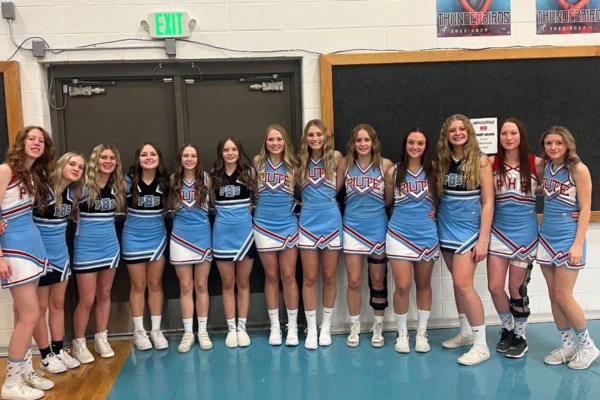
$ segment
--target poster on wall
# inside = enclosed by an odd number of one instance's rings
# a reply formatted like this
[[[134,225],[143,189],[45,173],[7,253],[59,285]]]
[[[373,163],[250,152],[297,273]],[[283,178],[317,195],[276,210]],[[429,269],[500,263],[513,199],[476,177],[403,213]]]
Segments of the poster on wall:
[[[476,136],[478,140],[481,152],[485,153],[487,155],[497,154],[498,135],[497,118],[478,118],[470,120],[474,127]]]
[[[510,0],[437,0],[437,27],[438,37],[459,37],[511,35],[511,4]]]
[[[536,0],[536,5],[537,9],[536,18],[537,34],[541,35],[550,34],[562,34],[593,33],[600,32],[600,0]]]

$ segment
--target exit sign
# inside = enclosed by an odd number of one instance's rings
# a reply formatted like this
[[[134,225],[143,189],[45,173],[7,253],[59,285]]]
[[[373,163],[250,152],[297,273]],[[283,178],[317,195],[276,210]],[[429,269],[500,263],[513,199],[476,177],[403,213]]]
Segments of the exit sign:
[[[153,38],[170,38],[187,37],[190,35],[189,20],[189,16],[187,12],[155,12],[148,15],[149,36]]]

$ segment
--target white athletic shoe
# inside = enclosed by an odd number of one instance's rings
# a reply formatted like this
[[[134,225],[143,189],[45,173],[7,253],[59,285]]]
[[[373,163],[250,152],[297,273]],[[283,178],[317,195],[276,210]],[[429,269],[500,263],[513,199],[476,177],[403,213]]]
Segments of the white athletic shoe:
[[[327,346],[331,345],[332,341],[330,331],[330,326],[328,325],[321,325],[321,330],[319,336],[319,345],[322,346]]]
[[[250,346],[251,342],[251,340],[246,330],[244,329],[238,329],[237,334],[238,341],[238,345],[241,347],[246,347]]]
[[[586,369],[600,356],[600,352],[598,348],[594,344],[584,347],[580,347],[579,350],[568,364],[568,368],[579,370]]]
[[[278,346],[282,344],[282,333],[280,327],[280,325],[271,325],[270,332],[269,340],[268,341],[269,345],[274,346]]]
[[[107,339],[107,331],[106,331],[95,334],[95,342],[94,346],[96,353],[100,354],[101,358],[109,358],[114,357],[115,354]]]
[[[0,394],[1,399],[12,400],[36,400],[44,397],[44,391],[36,389],[26,384],[26,383],[22,381],[17,384],[11,387],[2,386],[1,395]]]
[[[168,342],[164,336],[161,330],[152,330],[150,333],[150,338],[154,346],[157,350],[163,350],[168,348]]]
[[[574,357],[577,352],[577,348],[574,346],[569,347],[563,347],[553,350],[549,355],[544,358],[544,363],[551,365],[558,365],[570,362]]]
[[[36,389],[41,390],[49,390],[55,387],[54,382],[48,379],[44,378],[35,371],[29,371],[22,374],[23,381],[28,385]]]
[[[383,324],[381,323],[375,322],[371,330],[373,333],[371,341],[372,348],[373,347],[379,348],[384,346],[385,342],[385,340],[383,334]]]
[[[78,339],[74,339],[72,343],[73,343],[73,357],[82,364],[93,363],[95,359],[87,347],[85,338],[80,338]]]
[[[236,330],[230,330],[227,335],[226,338],[225,343],[226,347],[230,348],[234,348],[238,347],[238,335]]]
[[[187,332],[183,334],[181,341],[177,348],[178,352],[182,353],[186,353],[190,351],[195,341],[195,339],[194,334],[190,332]]]
[[[480,349],[474,346],[469,351],[457,359],[458,363],[469,366],[478,364],[485,361],[490,359],[490,353],[488,348]]]
[[[360,326],[360,322],[355,322],[357,323],[351,323],[351,326],[350,333],[346,341],[347,346],[352,347],[357,347],[359,344]]]
[[[148,350],[152,348],[152,344],[145,330],[138,330],[134,332],[134,344],[135,346],[138,350],[143,351]]]
[[[469,336],[467,335],[463,336],[462,333],[458,333],[456,336],[450,339],[443,342],[442,344],[444,348],[452,349],[471,345],[473,344],[473,335]]]
[[[403,331],[398,331],[397,336],[395,347],[395,351],[401,353],[410,353],[409,336],[407,331],[405,330],[401,330]]]
[[[61,359],[56,356],[55,353],[51,352],[44,359],[40,360],[40,367],[41,369],[53,374],[58,374],[63,373],[67,371],[67,367],[61,360]]]
[[[212,349],[213,345],[213,344],[207,332],[203,331],[204,332],[198,332],[198,339],[200,346],[201,350],[208,350]]]
[[[80,366],[80,362],[74,358],[70,356],[69,351],[70,350],[67,350],[61,349],[57,355],[56,353],[56,357],[69,369],[72,369],[77,368]]]
[[[299,344],[298,333],[298,329],[297,325],[293,325],[287,324],[287,328],[286,343],[285,341],[286,346],[296,346]]]
[[[306,332],[305,348],[310,350],[314,350],[318,348],[317,332],[316,328],[312,328],[314,329],[307,329]]]
[[[426,331],[424,330],[417,330],[417,332],[415,338],[415,351],[418,352],[422,353],[429,352],[431,348],[430,347],[428,340],[428,336]]]

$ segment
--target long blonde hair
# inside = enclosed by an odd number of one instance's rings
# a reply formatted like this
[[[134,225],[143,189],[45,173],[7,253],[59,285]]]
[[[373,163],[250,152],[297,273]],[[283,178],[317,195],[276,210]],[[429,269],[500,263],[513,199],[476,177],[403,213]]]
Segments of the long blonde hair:
[[[94,148],[90,157],[87,168],[85,183],[89,189],[88,206],[92,207],[100,194],[98,167],[98,163],[101,153],[106,150],[112,151],[116,159],[116,165],[115,169],[110,176],[107,184],[111,185],[111,189],[115,193],[116,207],[116,212],[122,212],[125,208],[125,192],[123,186],[124,179],[123,178],[122,165],[118,149],[112,145],[108,144],[100,144]]]
[[[463,122],[468,134],[467,142],[464,147],[463,156],[463,161],[459,167],[464,176],[466,189],[472,190],[478,187],[480,183],[480,149],[473,125],[467,116],[456,114],[449,117],[442,126],[439,139],[437,145],[437,154],[438,158],[437,167],[437,189],[440,196],[443,194],[445,178],[452,161],[453,147],[449,142],[448,137],[448,131],[451,125],[455,121],[459,121]]]
[[[277,130],[282,136],[284,143],[283,155],[282,160],[286,167],[286,176],[287,176],[290,188],[294,189],[295,183],[295,169],[297,165],[297,160],[294,153],[290,139],[285,129],[281,125],[273,124],[268,126],[265,133],[263,143],[258,158],[257,166],[258,170],[258,180],[260,181],[262,175],[265,171],[266,165],[265,167],[266,160],[269,154],[266,143],[270,130]]]
[[[323,162],[327,180],[334,180],[334,174],[335,162],[333,152],[334,149],[333,136],[322,121],[318,119],[313,119],[308,122],[305,127],[302,135],[300,148],[298,153],[299,177],[299,183],[302,184],[307,181],[308,173],[308,168],[310,160],[310,150],[308,144],[308,132],[311,127],[316,126],[323,133],[324,139],[324,143],[322,151]]]
[[[57,162],[53,173],[51,179],[52,190],[53,190],[55,197],[55,205],[56,209],[60,209],[62,202],[62,190],[67,188],[61,188],[61,183],[63,176],[63,171],[65,167],[68,163],[73,157],[81,157],[83,161],[84,165],[84,170],[81,178],[77,182],[73,182],[66,187],[76,187],[80,185],[86,176],[86,168],[87,170],[86,160],[85,156],[81,153],[77,152],[68,152],[63,154]]]
[[[578,155],[576,151],[576,145],[575,140],[572,134],[566,127],[562,126],[552,126],[544,133],[541,140],[542,149],[542,157],[547,164],[551,159],[545,151],[544,141],[547,136],[551,134],[559,135],[564,141],[567,147],[564,159],[564,164],[567,170],[571,170],[576,165],[581,162],[581,160]]]
[[[371,150],[372,164],[374,169],[380,169],[381,163],[381,144],[377,137],[376,132],[373,127],[367,124],[358,124],[353,130],[350,138],[347,143],[346,164],[347,168],[352,168],[358,156],[356,149],[356,142],[359,132],[362,130],[366,131],[371,141]]]

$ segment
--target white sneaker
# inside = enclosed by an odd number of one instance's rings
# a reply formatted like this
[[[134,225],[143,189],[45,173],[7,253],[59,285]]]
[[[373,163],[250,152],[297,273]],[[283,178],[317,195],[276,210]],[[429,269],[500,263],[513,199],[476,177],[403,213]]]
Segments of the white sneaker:
[[[152,348],[152,344],[145,330],[138,330],[134,332],[134,339],[133,337],[135,348],[141,351],[143,351],[148,350]]]
[[[245,329],[238,329],[237,334],[237,341],[239,346],[242,347],[246,347],[250,346],[251,342],[250,338]]]
[[[73,357],[82,364],[90,363],[95,361],[93,356],[87,347],[85,338],[80,338],[78,339],[74,339],[72,343],[73,345]]]
[[[488,348],[481,349],[473,347],[469,351],[457,359],[458,363],[469,366],[478,364],[485,361],[490,359],[490,353]]]
[[[36,400],[44,397],[44,392],[40,390],[28,386],[25,382],[22,381],[17,384],[9,388],[3,385],[2,388],[0,398],[8,400]]]
[[[23,381],[28,385],[36,389],[43,390],[49,390],[55,387],[54,382],[48,379],[44,378],[35,371],[29,371],[22,374]]]
[[[80,362],[74,358],[70,356],[69,351],[70,350],[67,350],[61,349],[57,355],[56,353],[56,357],[69,369],[72,369],[77,368],[80,366]]]
[[[100,354],[101,358],[109,358],[114,357],[115,354],[107,339],[107,331],[106,331],[95,334],[95,341],[94,348],[97,353]]]
[[[164,336],[161,330],[152,330],[150,333],[150,338],[154,346],[157,350],[163,350],[168,348],[168,342]]]
[[[596,346],[594,344],[584,347],[580,347],[579,350],[568,364],[568,368],[579,370],[586,369],[600,356],[600,352]]]
[[[317,335],[317,330],[315,329],[307,329],[306,332],[307,336],[306,337],[305,344],[305,348],[310,350],[314,350],[318,348]]]
[[[418,352],[422,353],[429,352],[431,348],[430,347],[428,340],[428,336],[426,331],[424,330],[417,330],[417,332],[415,338],[415,351]]]
[[[194,334],[190,332],[187,332],[183,334],[182,338],[177,350],[181,353],[186,353],[190,351],[195,341]]]
[[[61,359],[56,356],[55,353],[51,352],[44,359],[40,360],[40,367],[41,369],[53,374],[59,374],[67,371],[67,367],[61,360]]]
[[[444,348],[452,349],[471,345],[473,344],[473,337],[471,334],[470,336],[466,335],[463,336],[462,333],[458,333],[456,336],[450,339],[443,342],[442,344]]]
[[[213,344],[207,332],[205,331],[203,332],[198,332],[198,338],[201,350],[208,350],[212,349],[213,345]]]
[[[384,346],[385,342],[385,340],[383,334],[383,324],[381,323],[375,322],[372,329],[371,330],[373,333],[371,341],[372,348],[373,347],[379,348]]]
[[[553,350],[549,355],[544,358],[544,363],[551,365],[559,365],[565,363],[569,363],[574,357],[577,352],[577,348],[574,346],[569,347],[563,347]]]
[[[287,328],[286,343],[285,341],[286,346],[296,346],[299,344],[298,333],[298,329],[297,325],[293,325],[287,324]]]
[[[355,322],[357,323],[351,323],[351,328],[350,333],[346,341],[347,346],[352,347],[357,347],[359,344],[360,326],[360,322]]]
[[[238,347],[238,335],[236,330],[230,330],[227,335],[225,342],[226,347],[230,348],[234,348]]]
[[[321,325],[321,330],[319,336],[319,345],[322,346],[327,346],[331,345],[332,341],[330,331],[330,326],[328,325]]]
[[[271,325],[269,339],[268,343],[272,346],[278,346],[282,344],[282,333],[279,325]]]
[[[395,347],[395,351],[401,353],[410,353],[409,336],[407,331],[405,330],[401,330],[403,331],[398,331],[397,336]]]

